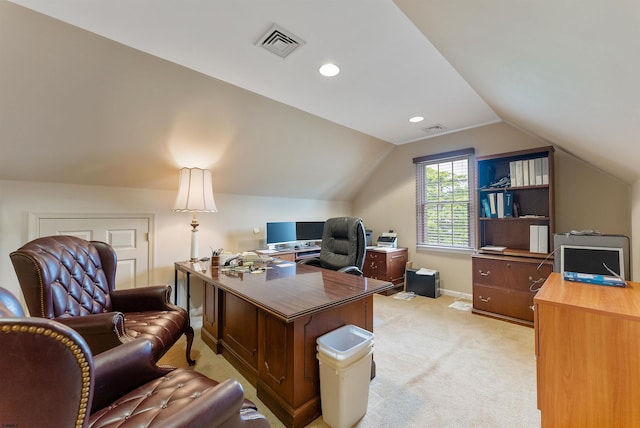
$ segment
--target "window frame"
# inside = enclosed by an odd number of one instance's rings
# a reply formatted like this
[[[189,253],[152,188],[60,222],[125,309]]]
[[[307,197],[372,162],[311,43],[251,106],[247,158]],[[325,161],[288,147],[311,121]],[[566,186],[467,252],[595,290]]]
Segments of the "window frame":
[[[412,159],[416,169],[416,244],[418,248],[433,249],[447,251],[461,251],[466,252],[475,250],[476,240],[476,218],[475,163],[475,152],[472,148],[453,151],[419,157]],[[468,200],[463,201],[467,206],[467,241],[465,245],[444,244],[440,241],[439,243],[429,243],[426,225],[426,210],[428,205],[448,206],[452,210],[456,200],[447,200],[427,201],[427,167],[442,164],[449,164],[453,168],[453,163],[461,160],[467,160],[467,178]],[[452,237],[456,233],[454,228],[451,233]],[[452,176],[452,187],[454,181]],[[437,189],[441,189],[440,184]]]

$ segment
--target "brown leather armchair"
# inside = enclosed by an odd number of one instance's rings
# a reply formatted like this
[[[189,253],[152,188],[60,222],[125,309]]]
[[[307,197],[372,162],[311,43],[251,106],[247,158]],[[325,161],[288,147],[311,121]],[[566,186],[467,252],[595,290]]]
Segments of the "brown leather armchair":
[[[87,342],[94,355],[135,338],[142,337],[151,340],[155,361],[159,360],[184,333],[187,339],[186,358],[190,366],[195,363],[190,356],[194,333],[186,310],[170,303],[170,286],[154,286],[124,290],[115,290],[116,254],[109,244],[97,241],[89,241],[73,236],[50,236],[33,240],[10,254],[30,315],[56,320],[77,330]]]
[[[0,416],[3,426],[28,427],[115,427],[270,427],[269,422],[244,395],[242,387],[237,381],[231,379],[220,383],[190,369],[159,367],[154,363],[151,342],[145,339],[136,339],[93,357],[87,344],[76,331],[56,321],[41,318],[25,317],[21,306],[11,293],[0,287],[0,372],[4,386],[0,390]]]

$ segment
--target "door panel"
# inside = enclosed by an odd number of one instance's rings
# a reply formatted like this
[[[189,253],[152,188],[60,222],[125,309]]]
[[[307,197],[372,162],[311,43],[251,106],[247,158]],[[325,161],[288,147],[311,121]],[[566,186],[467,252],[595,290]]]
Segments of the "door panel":
[[[117,260],[116,289],[126,289],[146,286],[150,284],[149,274],[150,270],[150,247],[148,239],[150,226],[150,219],[146,217],[129,217],[115,218],[101,217],[91,218],[85,217],[71,218],[67,216],[53,217],[48,215],[37,217],[37,237],[56,235],[70,235],[79,237],[86,240],[95,240],[107,242],[115,249]]]

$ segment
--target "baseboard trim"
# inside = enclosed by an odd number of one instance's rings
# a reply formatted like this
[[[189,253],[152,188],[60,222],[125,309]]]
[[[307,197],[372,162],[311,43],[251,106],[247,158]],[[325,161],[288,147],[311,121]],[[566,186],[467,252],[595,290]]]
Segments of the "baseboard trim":
[[[472,299],[472,295],[468,293],[464,293],[456,291],[443,289],[440,289],[441,294],[444,295],[450,296],[459,299],[470,300],[470,301],[474,299]]]

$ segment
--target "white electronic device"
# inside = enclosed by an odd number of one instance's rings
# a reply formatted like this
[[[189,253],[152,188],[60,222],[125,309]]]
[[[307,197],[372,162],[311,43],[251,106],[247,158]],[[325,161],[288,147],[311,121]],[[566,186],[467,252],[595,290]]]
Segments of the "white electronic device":
[[[377,241],[377,246],[382,247],[398,248],[397,247],[397,233],[392,232],[394,231],[388,231],[390,232],[385,232],[381,234]]]

